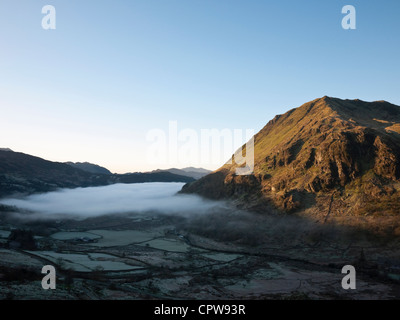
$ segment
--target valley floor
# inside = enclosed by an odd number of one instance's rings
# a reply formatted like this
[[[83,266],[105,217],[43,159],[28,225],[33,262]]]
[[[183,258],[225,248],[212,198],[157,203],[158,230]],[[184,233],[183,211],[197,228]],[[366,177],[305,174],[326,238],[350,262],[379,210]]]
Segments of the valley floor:
[[[78,221],[70,220],[55,221],[27,224],[36,235],[37,249],[10,248],[6,240],[12,228],[28,227],[26,222],[22,225],[19,221],[3,215],[0,222],[0,299],[225,299],[396,299],[400,297],[400,283],[395,279],[399,276],[395,260],[399,252],[397,245],[373,245],[367,240],[331,242],[309,236],[293,241],[270,235],[258,241],[242,241],[240,236],[232,241],[220,240],[226,230],[220,233],[202,230],[200,220],[188,222],[186,218],[154,215],[142,215],[132,214],[105,216]],[[57,269],[57,289],[44,291],[41,286],[41,267],[51,264]],[[341,283],[344,276],[341,272],[342,267],[348,264],[355,265],[357,272],[356,290],[343,290]]]

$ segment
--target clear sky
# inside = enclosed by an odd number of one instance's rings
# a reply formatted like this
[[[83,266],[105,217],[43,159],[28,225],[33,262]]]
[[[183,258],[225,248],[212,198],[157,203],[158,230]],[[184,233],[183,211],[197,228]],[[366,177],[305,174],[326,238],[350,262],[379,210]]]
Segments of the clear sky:
[[[216,169],[221,163],[187,163],[149,164],[145,155],[147,145],[146,134],[157,127],[167,132],[169,121],[177,121],[178,130],[188,128],[200,133],[200,129],[253,129],[256,133],[272,118],[306,102],[325,95],[350,99],[357,98],[368,101],[385,100],[400,105],[400,1],[356,0],[245,0],[45,0],[0,0],[0,147],[6,147],[55,161],[89,161],[106,167],[115,172],[141,171],[176,166],[200,166]],[[341,25],[343,5],[353,5],[357,11],[357,30],[344,30]],[[56,10],[56,30],[44,30],[41,25],[43,5],[53,5]]]

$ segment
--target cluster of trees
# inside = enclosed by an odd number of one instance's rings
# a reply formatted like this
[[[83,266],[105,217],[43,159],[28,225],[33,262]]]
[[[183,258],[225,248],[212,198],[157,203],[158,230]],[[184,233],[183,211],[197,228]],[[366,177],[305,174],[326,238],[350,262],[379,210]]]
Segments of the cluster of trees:
[[[37,245],[32,231],[28,230],[18,229],[14,229],[16,230],[12,230],[9,236],[7,241],[7,245],[9,248],[18,249],[31,250],[35,250],[37,249]]]

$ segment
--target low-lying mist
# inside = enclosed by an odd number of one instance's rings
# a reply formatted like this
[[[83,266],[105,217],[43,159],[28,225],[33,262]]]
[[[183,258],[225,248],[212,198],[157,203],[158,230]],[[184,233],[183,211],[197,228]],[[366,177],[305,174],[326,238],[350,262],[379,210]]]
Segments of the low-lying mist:
[[[312,220],[294,215],[250,212],[235,208],[227,202],[207,200],[196,195],[178,194],[184,183],[139,183],[137,184],[117,184],[108,186],[70,189],[62,189],[54,192],[32,195],[22,198],[12,198],[0,200],[0,204],[17,207],[19,212],[11,212],[10,216],[23,222],[35,223],[50,222],[56,220],[81,220],[108,215],[122,216],[141,215],[163,215],[169,218],[174,218],[174,224],[182,231],[225,242],[252,246],[267,245],[275,245],[281,248],[286,247],[290,248],[299,245],[327,245],[361,241],[365,240],[366,234],[331,224],[322,224]]]
[[[137,213],[141,213],[152,212],[160,214],[173,214],[186,216],[191,214],[207,212],[214,208],[225,206],[224,202],[210,201],[195,195],[177,194],[184,184],[180,183],[140,183],[136,184],[117,184],[108,186],[70,189],[63,189],[53,192],[31,195],[21,199],[13,198],[0,200],[0,203],[5,205],[12,206],[31,212],[30,217],[40,219],[59,218],[63,216],[81,219],[110,214]]]

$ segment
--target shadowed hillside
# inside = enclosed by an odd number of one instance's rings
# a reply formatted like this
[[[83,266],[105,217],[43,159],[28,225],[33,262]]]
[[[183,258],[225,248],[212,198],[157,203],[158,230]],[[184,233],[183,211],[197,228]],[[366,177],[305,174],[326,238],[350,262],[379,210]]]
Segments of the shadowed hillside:
[[[15,194],[28,194],[52,191],[61,188],[71,188],[95,186],[101,186],[118,183],[168,182],[190,182],[195,180],[193,178],[168,172],[142,173],[120,174],[106,174],[89,172],[75,167],[69,164],[49,161],[23,153],[13,152],[9,150],[0,150],[0,197],[9,196]],[[90,169],[94,169],[94,165],[90,165]]]
[[[71,166],[82,170],[85,171],[96,174],[102,174],[111,175],[112,173],[107,169],[98,165],[86,162],[67,162],[65,163]]]
[[[22,153],[6,151],[0,151],[0,196],[4,196],[16,193],[21,193],[44,192],[61,188],[69,188],[89,186],[104,185],[110,182],[107,176],[99,175],[94,175],[88,172],[83,171],[66,164],[49,161]]]

